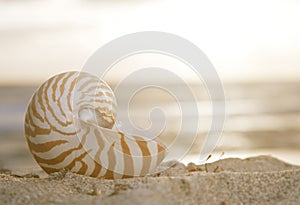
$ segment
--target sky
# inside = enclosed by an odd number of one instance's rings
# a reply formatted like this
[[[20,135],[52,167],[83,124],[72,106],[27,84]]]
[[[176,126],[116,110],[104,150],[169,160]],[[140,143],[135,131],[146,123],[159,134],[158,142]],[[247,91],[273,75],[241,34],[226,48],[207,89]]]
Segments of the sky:
[[[37,84],[57,73],[70,70],[80,70],[91,55],[104,44],[123,35],[140,31],[161,31],[176,34],[190,41],[199,47],[209,58],[223,81],[296,81],[300,81],[300,1],[296,0],[248,0],[230,0],[226,1],[218,0],[205,1],[199,0],[192,1],[188,0],[146,0],[142,1],[132,0],[122,1],[72,0],[53,0],[33,1],[0,1],[0,85],[31,84]],[[129,62],[139,64],[138,60]],[[183,74],[189,76],[188,72]],[[124,67],[123,72],[127,72]]]

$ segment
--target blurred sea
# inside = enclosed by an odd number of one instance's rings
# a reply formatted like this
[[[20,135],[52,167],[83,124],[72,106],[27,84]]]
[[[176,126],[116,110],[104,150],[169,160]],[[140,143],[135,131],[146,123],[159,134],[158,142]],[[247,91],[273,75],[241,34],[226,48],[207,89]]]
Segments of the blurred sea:
[[[228,157],[247,157],[262,154],[271,155],[279,158],[291,163],[300,165],[300,83],[288,82],[290,83],[239,83],[225,84],[224,88],[226,95],[226,120],[223,134],[218,146],[215,150],[210,161]],[[39,168],[32,158],[28,150],[23,131],[23,122],[27,104],[36,87],[26,87],[0,87],[0,167],[22,172]],[[182,162],[194,161],[197,162],[198,157],[197,153],[201,148],[201,144],[207,130],[203,129],[199,129],[199,137],[188,156]],[[147,117],[143,111],[146,104],[143,98],[138,98],[130,116],[137,121],[143,121]],[[175,134],[171,131],[177,129],[177,124],[170,124],[163,138],[168,141]],[[209,107],[209,102],[203,98],[198,103],[204,110]],[[158,102],[163,106],[165,102],[162,96],[157,95],[157,98],[151,100]],[[209,112],[203,112],[204,117],[201,123],[209,123]],[[197,119],[197,114],[190,116],[190,120]],[[122,102],[122,97],[119,96],[118,102]],[[189,137],[188,129],[185,136]],[[173,106],[168,103],[168,107]]]

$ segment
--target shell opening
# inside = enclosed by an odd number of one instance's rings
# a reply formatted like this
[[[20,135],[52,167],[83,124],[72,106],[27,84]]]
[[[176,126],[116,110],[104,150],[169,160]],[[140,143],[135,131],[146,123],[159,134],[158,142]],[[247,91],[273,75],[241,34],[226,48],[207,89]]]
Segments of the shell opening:
[[[107,121],[100,112],[94,109],[90,108],[84,108],[80,110],[79,109],[78,116],[80,120],[80,121],[85,123],[92,124],[105,128],[110,128],[112,127],[110,122]]]

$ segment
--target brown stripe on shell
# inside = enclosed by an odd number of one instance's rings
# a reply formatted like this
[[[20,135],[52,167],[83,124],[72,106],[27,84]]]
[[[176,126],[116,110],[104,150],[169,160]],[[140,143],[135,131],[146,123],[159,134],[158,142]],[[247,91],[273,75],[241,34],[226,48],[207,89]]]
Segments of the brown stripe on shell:
[[[85,82],[78,88],[78,92],[82,92],[85,87],[86,87],[91,83],[98,82],[98,80],[96,80],[93,76],[92,79],[89,80]],[[79,74],[79,79],[81,79],[83,77],[85,76],[82,76],[86,74]]]
[[[85,175],[88,169],[88,165],[82,160],[88,153],[87,151],[86,154],[82,156],[82,157],[79,162],[80,162],[82,166],[77,172],[78,174]]]
[[[78,79],[78,77],[76,77],[76,79],[75,77],[71,83],[70,87],[68,91],[67,99],[67,103],[69,111],[70,112],[72,113],[73,109],[72,110],[71,99],[71,95],[74,89]]]
[[[45,159],[40,157],[33,153],[34,158],[36,159],[38,163],[41,163],[50,165],[54,165],[62,162],[75,151],[83,148],[83,144],[85,143],[87,135],[88,135],[90,128],[88,128],[86,132],[83,136],[81,141],[77,147],[67,150],[63,152],[56,157],[51,159]]]
[[[56,98],[56,94],[55,90],[57,89],[57,85],[56,86],[54,91],[54,89],[52,90],[53,94],[53,96],[52,97],[54,102],[56,102],[58,107],[61,114],[66,120],[66,125],[68,125],[72,124],[72,121],[68,121],[67,116],[62,107],[61,98],[64,92],[64,88],[66,84],[66,83],[73,74],[71,72],[70,74],[65,77],[66,76],[62,75],[59,75],[59,77],[57,83],[55,83],[53,84],[58,84],[59,81],[63,80],[62,81],[62,82],[59,88],[60,94],[58,98]],[[51,87],[54,88],[54,87],[55,86]],[[65,78],[63,79],[64,76]]]
[[[44,119],[36,109],[36,101],[37,95],[34,95],[33,99],[32,100],[30,105],[30,109],[31,109],[34,116],[35,117],[41,121],[42,122],[44,122]]]
[[[42,153],[47,152],[54,148],[55,147],[60,145],[63,144],[67,143],[69,141],[64,140],[60,140],[50,141],[49,142],[36,144],[32,142],[29,140],[28,139],[28,144],[31,150],[33,150],[35,152],[40,152]]]
[[[126,142],[125,139],[125,137],[123,133],[119,132],[119,133],[121,136],[120,142],[121,144],[123,155],[124,165],[124,169],[123,173],[124,173],[122,178],[129,178],[133,176],[134,176],[134,164],[131,153],[129,147]]]
[[[25,119],[27,123],[31,125],[34,129],[35,130],[28,129],[26,126],[25,129],[26,133],[30,134],[30,136],[35,137],[37,135],[49,135],[51,133],[51,129],[43,128],[40,127],[36,125],[33,121],[32,116],[30,112],[30,108],[28,112],[27,110],[26,118]]]
[[[143,138],[136,136],[134,137],[137,143],[142,153],[143,157],[143,164],[142,169],[140,174],[141,176],[145,176],[149,172],[152,159],[151,153],[148,147],[148,143]]]
[[[83,153],[79,156],[74,159],[70,164],[65,167],[65,170],[72,171],[72,170],[75,166],[76,162],[80,162],[82,165],[81,169],[82,169],[81,172],[83,173],[76,172],[79,174],[83,174],[83,176],[86,172],[86,169],[83,163],[82,159],[88,155],[91,150],[88,151]],[[83,166],[85,168],[82,168]]]
[[[104,140],[103,142],[102,137],[101,135],[97,129],[94,130],[94,134],[95,134],[98,145],[98,149],[95,155],[94,163],[95,163],[93,172],[92,172],[91,176],[93,177],[97,177],[101,171],[102,170],[102,166],[100,164],[100,155],[104,147]]]
[[[110,147],[107,153],[109,159],[108,166],[108,167],[104,176],[103,177],[103,178],[108,179],[113,179],[114,177],[114,171],[116,164],[116,158],[114,150],[115,142],[110,146]]]

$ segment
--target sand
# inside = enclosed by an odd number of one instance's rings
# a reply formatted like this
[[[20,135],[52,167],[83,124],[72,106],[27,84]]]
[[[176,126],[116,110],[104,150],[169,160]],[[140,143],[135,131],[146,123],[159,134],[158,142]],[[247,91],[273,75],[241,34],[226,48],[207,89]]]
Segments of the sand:
[[[45,178],[40,178],[40,176],[35,174],[28,174],[24,176],[15,175],[6,170],[2,170],[0,177],[0,204],[116,204],[208,204],[216,204],[220,205],[231,204],[300,204],[300,167],[289,164],[268,156],[260,156],[252,158],[242,159],[233,158],[220,160],[211,164],[201,165],[190,164],[186,166],[180,163],[178,163],[169,169],[159,174],[145,177],[119,180],[110,180],[96,179],[67,172],[61,172],[53,174]],[[159,169],[163,169],[169,163],[163,163]]]

